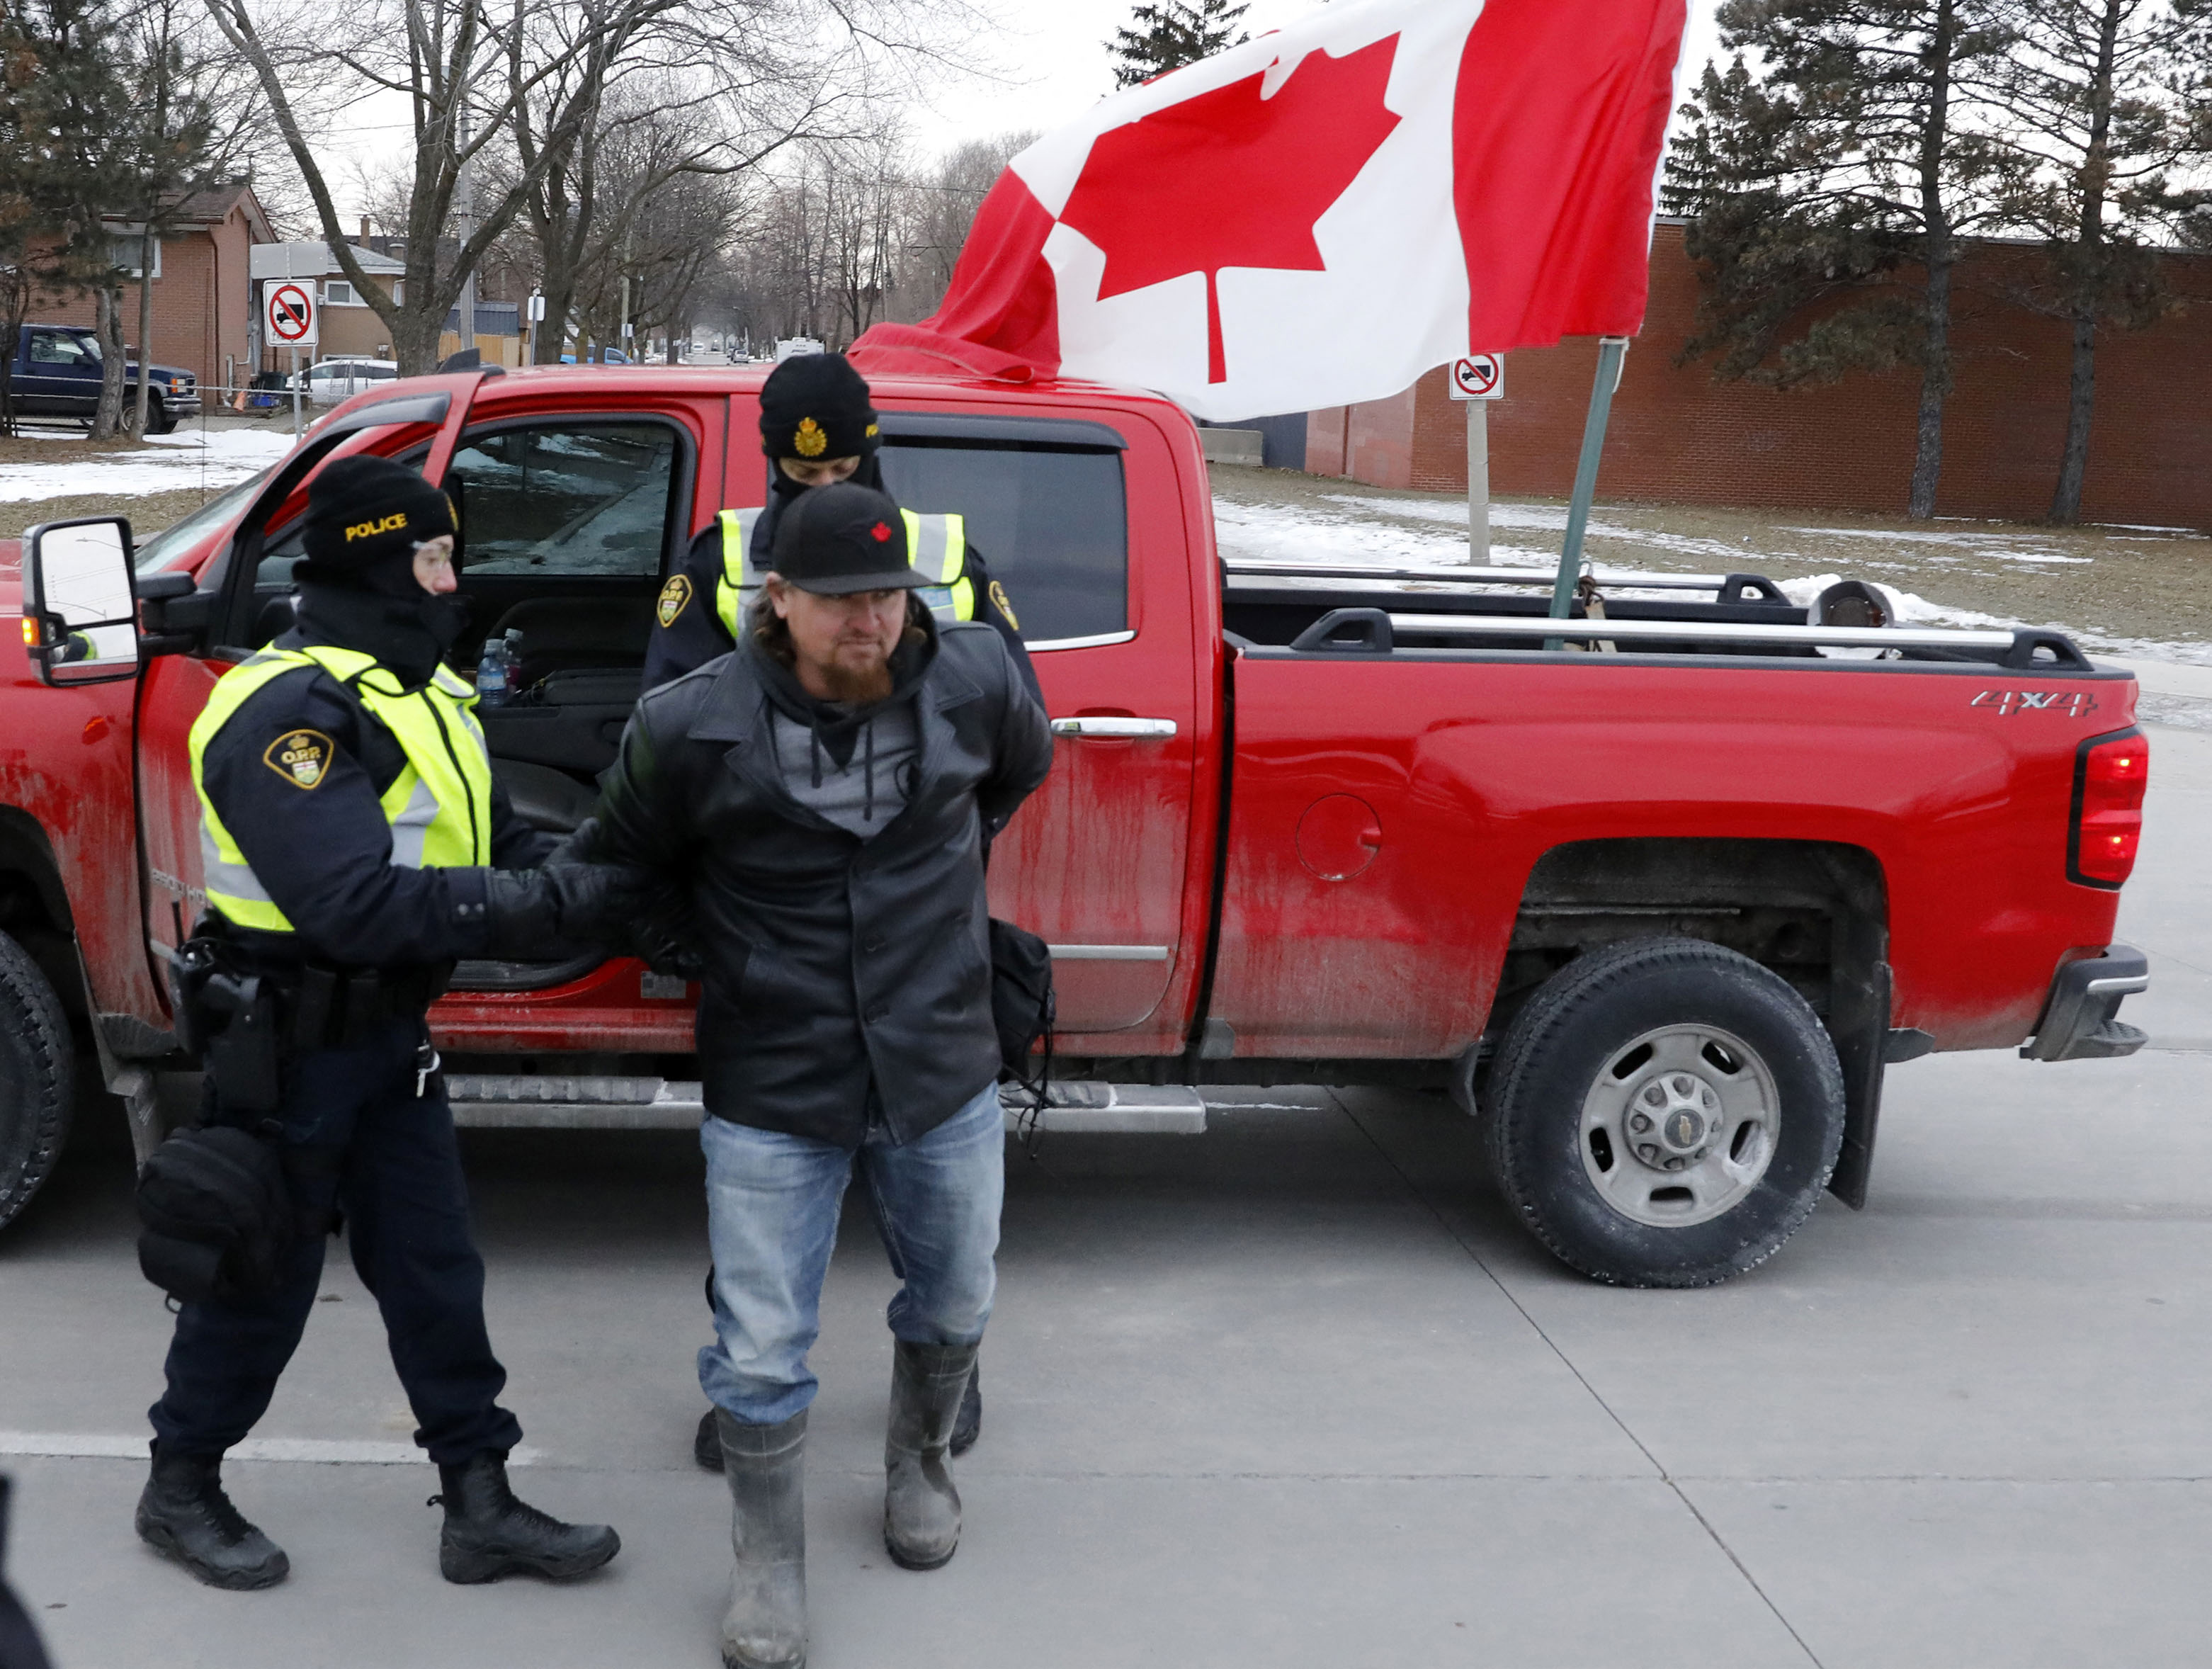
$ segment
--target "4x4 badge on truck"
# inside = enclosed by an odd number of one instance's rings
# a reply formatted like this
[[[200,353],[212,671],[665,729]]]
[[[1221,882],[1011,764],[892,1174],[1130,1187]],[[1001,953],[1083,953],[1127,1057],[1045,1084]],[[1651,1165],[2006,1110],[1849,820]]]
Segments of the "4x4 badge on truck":
[[[1994,708],[2001,716],[2021,712],[2046,711],[2061,712],[2070,717],[2078,717],[2097,710],[2099,704],[2094,695],[2081,691],[2000,690],[1985,690],[1977,694],[1969,704],[1972,708]]]
[[[319,785],[335,747],[331,739],[319,731],[304,729],[286,733],[273,742],[264,752],[264,763],[285,780],[303,789],[312,790]]]

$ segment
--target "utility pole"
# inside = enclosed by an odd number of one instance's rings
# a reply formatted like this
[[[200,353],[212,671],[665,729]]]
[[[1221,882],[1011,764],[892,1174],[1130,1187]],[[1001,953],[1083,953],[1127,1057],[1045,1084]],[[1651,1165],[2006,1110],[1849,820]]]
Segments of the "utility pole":
[[[470,116],[465,88],[457,88],[458,174],[455,199],[459,241],[464,250],[475,233],[473,159],[467,155],[470,134]],[[465,275],[459,303],[459,351],[465,353],[477,347],[476,311],[477,280],[473,265]]]

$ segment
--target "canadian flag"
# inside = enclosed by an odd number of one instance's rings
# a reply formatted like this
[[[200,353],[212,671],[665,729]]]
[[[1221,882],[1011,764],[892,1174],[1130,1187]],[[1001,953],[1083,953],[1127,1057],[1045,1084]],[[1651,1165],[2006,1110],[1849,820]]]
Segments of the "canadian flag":
[[[982,204],[938,314],[921,326],[877,325],[854,344],[855,360],[872,371],[951,370],[1014,380],[1060,375],[1151,387],[1212,421],[1386,397],[1456,355],[1554,343],[1565,334],[1633,335],[1643,320],[1655,187],[1686,19],[1686,0],[1370,0],[1317,9],[1310,19],[1107,99],[1017,155]]]

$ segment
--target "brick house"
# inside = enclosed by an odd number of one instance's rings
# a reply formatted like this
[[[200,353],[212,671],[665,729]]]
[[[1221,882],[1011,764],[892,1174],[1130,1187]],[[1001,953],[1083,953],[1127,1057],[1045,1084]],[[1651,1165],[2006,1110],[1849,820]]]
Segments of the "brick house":
[[[1601,498],[1738,505],[1828,507],[1901,515],[1910,491],[1918,387],[1917,370],[1851,374],[1832,386],[1780,391],[1746,382],[1714,382],[1707,362],[1678,363],[1675,356],[1694,328],[1699,285],[1680,222],[1662,221],[1654,232],[1648,312],[1613,402],[1597,486]],[[1957,384],[1947,404],[1939,514],[2034,521],[2047,512],[2067,421],[2070,327],[2004,300],[2009,269],[2039,259],[2035,247],[1991,241],[1968,244],[1955,281],[1953,328]],[[2212,527],[2212,254],[2176,252],[2166,257],[2172,289],[2195,301],[2144,331],[2101,331],[2096,357],[2096,404],[2081,511],[2085,521]],[[1442,367],[1389,399],[1304,414],[1302,441],[1287,432],[1297,420],[1269,419],[1269,460],[1384,486],[1466,490],[1464,408],[1449,399]],[[1570,490],[1595,363],[1595,342],[1586,338],[1507,355],[1504,396],[1487,413],[1491,478],[1495,493],[1565,496]]]
[[[250,369],[252,301],[250,271],[253,251],[273,241],[275,234],[250,185],[240,182],[193,193],[179,204],[171,230],[158,243],[152,283],[151,362],[177,366],[193,372],[204,389],[226,385],[235,370]],[[138,351],[140,228],[117,219],[107,223],[118,263],[131,268],[135,277],[122,286],[122,331],[135,356]],[[89,295],[36,296],[28,316],[30,321],[92,326],[95,304]]]

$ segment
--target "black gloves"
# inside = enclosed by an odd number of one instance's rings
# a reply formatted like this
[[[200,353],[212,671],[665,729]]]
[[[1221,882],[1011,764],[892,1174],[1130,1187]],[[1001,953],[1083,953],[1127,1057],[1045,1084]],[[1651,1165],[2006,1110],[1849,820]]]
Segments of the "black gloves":
[[[596,866],[564,865],[527,871],[484,871],[487,954],[497,960],[558,961],[593,951],[616,954],[628,948],[628,923],[617,901],[623,877],[620,871]]]

